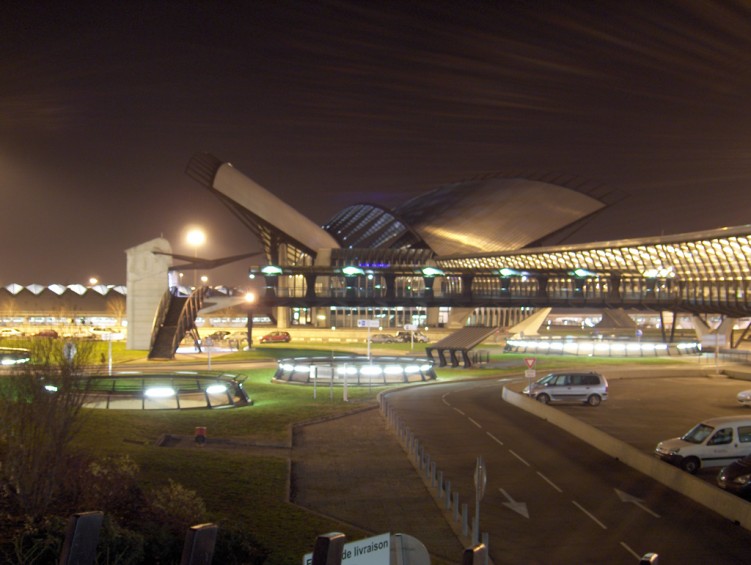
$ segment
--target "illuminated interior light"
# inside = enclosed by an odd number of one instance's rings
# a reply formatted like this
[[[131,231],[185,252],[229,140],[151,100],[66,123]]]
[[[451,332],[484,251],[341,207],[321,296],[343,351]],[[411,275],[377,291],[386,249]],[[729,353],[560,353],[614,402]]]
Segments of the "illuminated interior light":
[[[175,395],[176,393],[174,389],[170,387],[152,387],[144,390],[144,395],[150,398],[167,398]]]
[[[383,368],[384,375],[385,374],[390,375],[394,375],[401,374],[404,372],[403,368],[399,365],[387,365],[387,366]]]
[[[362,375],[366,375],[370,376],[379,375],[382,373],[382,368],[377,365],[365,365],[360,368],[360,372]]]
[[[293,367],[293,371],[296,372],[305,373],[310,372],[314,368],[308,365],[296,365]]]
[[[44,388],[49,392],[57,392],[59,388],[53,385],[45,385]]]
[[[361,268],[356,266],[346,266],[341,270],[344,275],[349,276],[361,275],[365,275],[365,271]]]
[[[261,271],[264,275],[278,275],[282,274],[283,271],[281,267],[273,265],[267,265],[262,268]]]
[[[423,276],[428,277],[443,276],[445,275],[444,271],[435,267],[427,266],[422,268],[422,272]]]

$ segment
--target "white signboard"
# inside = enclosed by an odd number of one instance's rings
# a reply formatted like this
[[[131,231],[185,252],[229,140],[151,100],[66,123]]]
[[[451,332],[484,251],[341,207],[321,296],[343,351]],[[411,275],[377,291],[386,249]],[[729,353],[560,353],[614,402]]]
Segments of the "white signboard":
[[[405,324],[404,326],[404,330],[409,331],[416,331],[418,330],[418,326],[414,324]]]
[[[379,321],[377,320],[360,319],[357,321],[359,329],[360,328],[378,328],[380,325]]]
[[[727,339],[725,335],[717,334],[708,334],[701,337],[701,345],[704,347],[722,347],[726,346]]]
[[[390,532],[372,537],[344,544],[342,555],[342,564],[351,565],[389,565],[390,561]],[[309,553],[304,555],[302,565],[312,565],[313,559],[313,554]]]

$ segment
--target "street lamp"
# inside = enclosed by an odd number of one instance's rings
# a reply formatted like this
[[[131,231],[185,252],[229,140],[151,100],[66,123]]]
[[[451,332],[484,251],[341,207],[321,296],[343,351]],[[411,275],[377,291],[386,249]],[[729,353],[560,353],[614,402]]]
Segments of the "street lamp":
[[[198,247],[202,246],[206,241],[206,234],[202,229],[198,228],[194,228],[189,230],[186,237],[188,244],[194,248],[194,256],[197,260],[197,253]],[[197,273],[194,265],[194,287],[197,287]]]
[[[253,306],[255,302],[256,298],[254,292],[247,292],[245,296],[245,300],[247,305],[247,333],[248,351],[252,348],[253,312]]]

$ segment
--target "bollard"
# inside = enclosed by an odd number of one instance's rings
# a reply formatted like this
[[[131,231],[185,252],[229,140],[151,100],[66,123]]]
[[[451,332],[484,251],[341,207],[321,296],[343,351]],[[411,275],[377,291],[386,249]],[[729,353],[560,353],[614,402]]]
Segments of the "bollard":
[[[481,544],[479,544],[469,548],[465,549],[463,553],[461,565],[483,565],[487,564],[488,554],[487,548]]]
[[[463,503],[461,508],[462,522],[462,532],[464,536],[467,536],[469,532],[468,517],[468,507],[467,503]]]
[[[59,559],[59,565],[86,564],[93,564],[96,559],[96,550],[104,515],[100,510],[73,514],[69,517],[62,549]]]
[[[445,498],[444,496],[445,504],[445,509],[449,510],[451,507],[451,481],[447,479],[445,487]]]
[[[453,494],[453,516],[454,522],[458,522],[459,520],[459,493],[460,492],[456,491]]]
[[[436,486],[436,465],[435,461],[432,461],[430,467],[430,481],[431,487],[435,488]]]
[[[342,552],[346,539],[345,534],[338,532],[333,532],[328,534],[320,535],[316,538],[312,560],[312,565],[341,565],[342,559]]]
[[[218,531],[218,525],[211,523],[192,526],[188,529],[184,542],[180,565],[204,565],[212,563]]]
[[[437,481],[437,496],[439,499],[443,497],[443,492],[444,487],[443,480],[443,472],[439,470],[438,472]]]
[[[197,426],[199,427],[195,427],[195,442],[200,446],[204,445],[206,441],[206,432],[207,428],[202,426]]]

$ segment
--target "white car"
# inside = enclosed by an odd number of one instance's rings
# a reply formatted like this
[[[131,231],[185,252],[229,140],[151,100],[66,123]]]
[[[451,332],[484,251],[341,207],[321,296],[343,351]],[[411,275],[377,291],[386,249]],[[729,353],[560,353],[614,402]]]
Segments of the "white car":
[[[746,390],[738,393],[737,396],[737,401],[742,405],[747,406],[751,406],[751,390]]]
[[[124,333],[114,328],[102,327],[93,327],[89,329],[90,335],[97,339],[106,340],[110,340],[115,341],[120,340],[124,338]]]
[[[15,328],[0,328],[0,337],[20,337],[24,335],[21,331]]]

